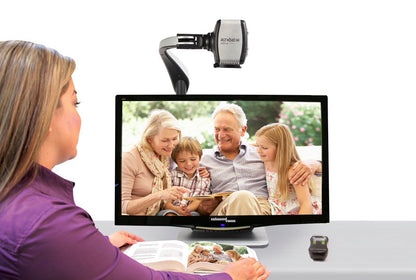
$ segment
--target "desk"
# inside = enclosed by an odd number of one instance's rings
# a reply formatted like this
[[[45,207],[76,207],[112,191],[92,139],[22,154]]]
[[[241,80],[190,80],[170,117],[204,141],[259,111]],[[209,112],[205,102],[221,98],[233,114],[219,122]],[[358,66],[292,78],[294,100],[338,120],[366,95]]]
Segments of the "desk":
[[[254,248],[260,261],[271,271],[270,279],[290,280],[294,279],[298,280],[313,279],[325,280],[352,279],[375,279],[379,280],[416,279],[416,222],[388,222],[340,221],[327,224],[288,225],[265,227],[269,240],[269,246],[262,248]],[[173,227],[150,227],[114,226],[113,222],[105,221],[100,221],[95,223],[102,233],[107,235],[119,230],[129,231],[147,240],[175,239],[180,229]],[[308,256],[309,240],[312,235],[326,235],[329,239],[328,247],[329,251],[326,261],[322,262],[312,261]]]

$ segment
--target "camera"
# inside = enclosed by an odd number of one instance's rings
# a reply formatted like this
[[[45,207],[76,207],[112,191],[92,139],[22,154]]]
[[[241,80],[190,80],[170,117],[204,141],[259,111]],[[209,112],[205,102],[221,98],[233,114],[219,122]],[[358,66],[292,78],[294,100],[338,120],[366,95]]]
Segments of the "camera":
[[[182,49],[205,49],[214,53],[214,67],[227,68],[240,68],[244,62],[247,55],[248,45],[248,34],[246,24],[244,20],[218,20],[216,24],[213,32],[204,35],[200,34],[178,34],[174,37],[170,37],[160,41],[159,52],[170,76],[176,94],[181,95],[186,94],[189,87],[189,80],[185,68],[180,62],[169,50],[173,48]]]

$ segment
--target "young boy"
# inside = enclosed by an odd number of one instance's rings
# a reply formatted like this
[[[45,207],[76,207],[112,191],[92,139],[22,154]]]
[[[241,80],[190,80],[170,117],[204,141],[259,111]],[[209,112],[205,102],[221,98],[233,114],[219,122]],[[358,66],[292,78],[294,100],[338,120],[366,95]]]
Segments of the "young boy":
[[[189,137],[182,137],[181,141],[175,147],[171,156],[177,165],[177,168],[171,172],[172,182],[172,186],[179,186],[184,187],[190,190],[187,194],[188,197],[193,197],[197,196],[210,195],[210,178],[202,178],[199,174],[199,163],[202,156],[202,149],[200,144],[196,139]],[[181,216],[198,216],[200,215],[197,210],[201,200],[196,199],[188,200],[185,199],[181,200],[171,200],[166,203],[165,210],[172,210],[164,212],[166,216],[170,216],[174,215]]]

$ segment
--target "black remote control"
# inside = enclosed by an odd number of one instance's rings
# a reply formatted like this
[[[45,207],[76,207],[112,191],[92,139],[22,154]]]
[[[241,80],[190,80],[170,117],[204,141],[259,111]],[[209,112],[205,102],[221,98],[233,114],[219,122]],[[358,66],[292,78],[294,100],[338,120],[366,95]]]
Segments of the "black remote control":
[[[316,261],[324,261],[326,258],[328,254],[328,249],[327,245],[328,241],[328,237],[326,236],[313,236],[310,238],[310,242],[309,253],[311,258]]]

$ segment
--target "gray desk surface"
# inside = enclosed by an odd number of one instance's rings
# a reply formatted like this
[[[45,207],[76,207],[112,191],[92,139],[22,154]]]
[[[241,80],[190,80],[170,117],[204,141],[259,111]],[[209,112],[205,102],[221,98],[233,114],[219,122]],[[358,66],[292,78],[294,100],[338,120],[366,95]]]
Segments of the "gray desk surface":
[[[359,221],[340,221],[327,224],[288,225],[265,227],[269,240],[269,246],[262,248],[254,248],[260,261],[271,271],[270,279],[282,279],[286,280],[299,279],[416,279],[416,222],[407,222],[403,221],[389,222],[375,221],[371,222]],[[161,240],[176,239],[179,229],[174,227],[154,227],[114,226],[113,222],[105,221],[100,221],[95,223],[102,233],[107,235],[119,230],[125,230],[133,233],[147,240]],[[310,259],[308,251],[309,245],[309,240],[312,235],[326,235],[329,239],[328,247],[329,251],[326,261],[322,262],[317,262]]]

